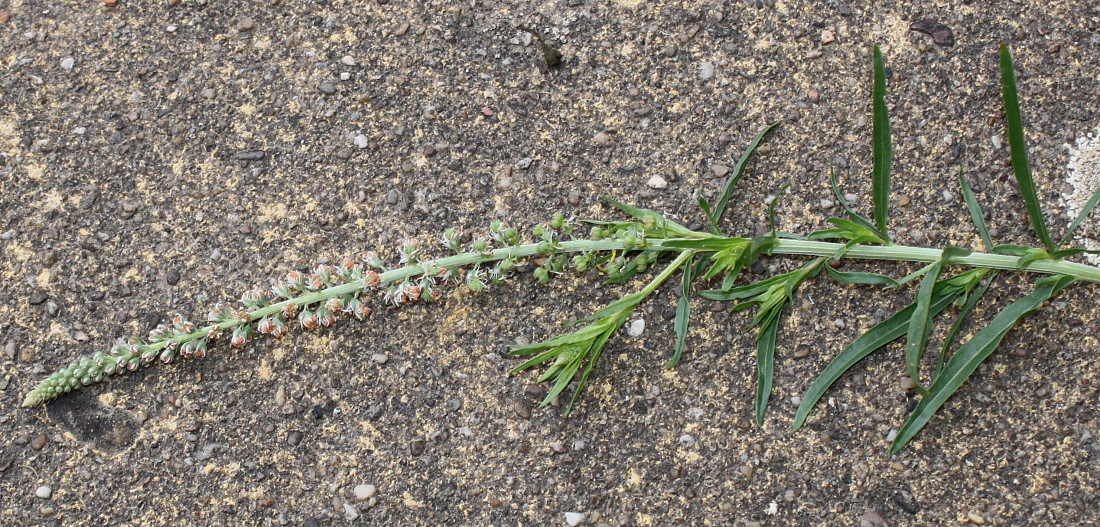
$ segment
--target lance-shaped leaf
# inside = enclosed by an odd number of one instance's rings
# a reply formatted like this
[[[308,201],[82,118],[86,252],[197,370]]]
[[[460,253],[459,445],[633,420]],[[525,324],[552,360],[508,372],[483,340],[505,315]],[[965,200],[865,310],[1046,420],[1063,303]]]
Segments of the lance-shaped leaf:
[[[921,399],[897,434],[890,448],[890,455],[895,454],[905,447],[928,422],[939,408],[950,398],[978,367],[981,363],[993,353],[1013,326],[1026,315],[1074,281],[1072,277],[1055,275],[1039,279],[1033,292],[1007,306],[986,326],[954,353],[925,395]]]
[[[930,311],[932,303],[934,289],[944,266],[951,262],[954,258],[969,256],[971,251],[949,246],[942,251],[940,260],[934,263],[932,269],[925,274],[918,291],[913,314],[910,318],[905,348],[905,357],[908,374],[915,384],[923,391],[919,376],[919,366],[925,344],[931,329],[932,316]]]
[[[1056,250],[1045,223],[1029,165],[1027,150],[1020,113],[1014,66],[1010,50],[1003,43],[1000,48],[1000,65],[1006,126],[1009,141],[1011,161],[1017,185],[1024,200],[1033,230],[1049,253]]]
[[[695,275],[700,272],[705,261],[701,260],[699,262],[691,261],[683,268],[680,297],[677,302],[676,313],[674,321],[674,330],[676,337],[673,354],[666,364],[665,368],[674,368],[680,362],[685,346],[690,314],[690,307],[691,285]]]
[[[1100,201],[1100,189],[1097,189],[1085,205],[1081,210],[1078,215],[1068,228],[1062,239],[1060,240],[1059,245],[1064,245],[1070,238],[1072,234],[1088,216]]]
[[[970,186],[960,168],[958,176],[958,179],[964,199],[971,217],[987,251],[991,250],[994,246],[986,225],[981,207],[980,207]]]
[[[743,173],[745,167],[755,152],[761,142],[767,133],[780,123],[778,121],[767,126],[758,133],[743,153],[724,183],[722,191],[718,200],[713,207],[713,213],[709,216],[716,225],[719,222],[725,211],[732,195],[733,190]]]
[[[879,48],[876,44],[873,48],[873,90],[872,94],[873,104],[872,143],[873,170],[872,177],[872,192],[875,222],[878,230],[885,237],[887,231],[886,222],[888,211],[888,204],[892,158],[891,136],[888,111],[885,101],[886,88],[885,71],[881,53]]]
[[[893,278],[889,276],[877,273],[867,272],[849,272],[839,271],[831,266],[826,265],[825,269],[831,278],[840,283],[845,284],[884,285],[895,285],[899,282]]]

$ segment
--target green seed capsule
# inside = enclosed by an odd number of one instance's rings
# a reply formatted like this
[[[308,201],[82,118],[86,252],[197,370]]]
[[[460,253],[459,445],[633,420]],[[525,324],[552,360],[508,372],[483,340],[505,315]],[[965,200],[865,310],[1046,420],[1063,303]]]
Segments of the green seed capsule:
[[[551,225],[554,229],[561,229],[564,224],[564,216],[562,213],[558,212],[552,216]]]
[[[579,272],[584,272],[588,268],[589,262],[588,258],[584,255],[578,255],[573,257],[572,262],[575,269]]]
[[[469,290],[476,293],[482,291],[485,287],[484,283],[475,275],[471,274],[467,282],[467,286]]]
[[[592,227],[590,234],[591,239],[595,240],[599,240],[603,239],[605,235],[605,231],[600,227]]]

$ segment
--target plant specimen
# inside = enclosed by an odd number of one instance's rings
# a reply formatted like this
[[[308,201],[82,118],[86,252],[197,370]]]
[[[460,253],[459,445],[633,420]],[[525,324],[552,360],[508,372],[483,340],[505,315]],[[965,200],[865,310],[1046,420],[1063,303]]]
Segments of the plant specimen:
[[[449,228],[438,241],[451,256],[431,256],[428,248],[414,242],[403,246],[397,267],[389,267],[377,253],[368,253],[360,260],[320,266],[307,273],[292,271],[269,288],[247,291],[236,306],[215,305],[201,325],[178,315],[143,339],[136,338],[81,358],[40,382],[25,398],[24,406],[39,405],[70,391],[159,362],[205,357],[219,339],[236,348],[264,336],[281,338],[295,325],[307,330],[332,326],[340,317],[363,319],[371,315],[372,294],[391,306],[437,300],[441,288],[460,284],[476,293],[525,269],[540,283],[571,268],[580,272],[594,268],[606,274],[606,283],[622,283],[655,266],[662,268],[645,286],[572,323],[577,329],[541,342],[513,347],[512,353],[525,359],[512,369],[513,374],[541,366],[539,381],[552,384],[543,405],[557,400],[572,383],[573,389],[564,411],[570,412],[608,342],[641,302],[679,272],[681,293],[674,316],[675,344],[666,367],[676,367],[684,351],[690,313],[690,298],[699,284],[701,298],[734,302],[732,309],[755,309],[757,379],[754,418],[762,425],[771,391],[777,335],[783,311],[802,283],[822,273],[840,283],[873,285],[894,289],[916,281],[915,301],[858,336],[833,359],[803,396],[792,425],[800,428],[829,387],[858,361],[904,335],[905,368],[922,397],[892,442],[891,454],[901,450],[994,350],[1018,321],[1073,282],[1100,282],[1100,268],[1064,260],[1088,250],[1062,247],[1100,199],[1096,192],[1057,244],[1047,229],[1029,168],[1017,98],[1014,69],[1009,49],[1000,48],[1004,108],[1013,169],[1031,224],[1042,246],[994,245],[979,206],[961,171],[958,180],[969,213],[988,253],[956,247],[926,248],[896,245],[889,235],[888,222],[892,156],[885,73],[880,50],[873,48],[872,215],[868,218],[851,209],[832,176],[832,187],[847,215],[826,220],[833,226],[801,235],[777,230],[774,210],[784,185],[769,204],[770,232],[750,238],[724,235],[718,227],[746,165],[774,123],[759,132],[730,173],[715,203],[699,200],[708,229],[695,231],[657,212],[606,199],[630,219],[586,222],[588,230],[558,213],[547,223],[535,225],[528,235],[494,220],[482,236],[464,236]],[[1040,273],[1032,292],[1006,306],[981,331],[951,351],[960,326],[1001,272]],[[750,283],[739,284],[742,270],[764,255],[810,256],[797,269]],[[847,258],[925,263],[920,269],[900,279],[877,273],[838,271],[834,263]],[[920,377],[920,369],[933,320],[954,305],[957,310],[926,386]]]

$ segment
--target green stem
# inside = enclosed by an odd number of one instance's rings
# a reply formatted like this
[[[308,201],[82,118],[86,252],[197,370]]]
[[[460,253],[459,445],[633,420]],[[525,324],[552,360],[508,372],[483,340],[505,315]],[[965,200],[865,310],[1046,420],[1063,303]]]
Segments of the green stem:
[[[552,253],[626,251],[643,250],[678,253],[677,258],[640,291],[643,297],[651,293],[697,253],[702,251],[698,248],[674,247],[674,243],[702,239],[721,239],[711,234],[685,230],[682,237],[649,239],[640,243],[627,243],[621,240],[573,240],[554,243],[548,251],[546,243],[532,243],[500,248],[485,252],[468,252],[393,269],[380,274],[381,284],[392,284],[423,274],[429,269],[452,269],[511,258],[516,259]],[[936,262],[941,258],[942,250],[895,245],[885,246],[856,245],[845,249],[844,244],[806,240],[780,239],[770,252],[775,254],[835,257],[844,248],[842,258],[922,262]],[[953,259],[952,264],[968,267],[1025,271],[1068,276],[1078,280],[1100,282],[1100,268],[1052,259],[1032,261],[1021,267],[1022,257],[984,253],[974,253]],[[198,329],[188,334],[176,335],[171,339],[178,347],[205,336],[212,330],[228,330],[280,312],[289,304],[307,306],[360,291],[370,289],[363,280],[355,280],[251,310],[244,320],[234,318]],[[80,386],[75,380],[82,379],[81,372],[88,372],[95,354],[78,360],[41,382],[25,399],[24,406],[39,404]],[[161,352],[168,341],[139,344],[141,352]]]
[[[894,245],[890,246],[868,246],[858,245],[847,249],[843,258],[921,262],[934,262],[941,258],[942,250],[936,249]],[[1100,268],[1082,264],[1057,260],[1038,260],[1028,264],[1021,270],[1046,274],[1071,276],[1078,280],[1100,282]],[[843,247],[843,244],[826,242],[784,239],[780,239],[778,245],[772,250],[772,254],[830,256]],[[952,259],[952,264],[961,266],[1019,271],[1020,257],[996,254],[975,252],[967,256]]]

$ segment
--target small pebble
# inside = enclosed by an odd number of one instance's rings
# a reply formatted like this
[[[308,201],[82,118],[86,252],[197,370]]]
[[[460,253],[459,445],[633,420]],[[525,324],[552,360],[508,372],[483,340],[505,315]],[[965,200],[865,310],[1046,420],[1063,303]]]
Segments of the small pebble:
[[[31,439],[29,445],[33,450],[38,451],[42,450],[47,442],[47,438],[45,434],[40,434]]]
[[[659,175],[654,175],[648,180],[646,184],[649,188],[658,189],[664,189],[668,187],[668,182],[664,178]]]
[[[389,359],[388,355],[380,353],[376,353],[371,356],[371,361],[380,364],[385,364]]]
[[[709,169],[715,177],[721,178],[725,176],[729,173],[730,169],[727,165],[721,164],[712,164]]]
[[[571,527],[575,527],[580,524],[585,520],[585,514],[576,512],[566,512],[565,517],[566,523]]]
[[[602,144],[606,144],[611,141],[610,135],[605,132],[598,132],[592,139],[594,143],[604,145]]]
[[[644,332],[645,328],[645,320],[640,318],[631,321],[627,329],[628,335],[632,337],[637,337],[641,336]]]
[[[354,137],[353,142],[358,149],[364,149],[368,147],[369,143],[369,139],[363,134],[359,134]]]
[[[61,68],[68,72],[72,70],[75,64],[75,59],[71,57],[68,57],[61,60],[60,64]]]
[[[821,32],[821,44],[829,44],[835,41],[836,37],[834,31],[826,29]]]
[[[45,499],[49,499],[52,495],[52,488],[43,484],[42,486],[38,487],[35,493],[38,498]]]
[[[968,521],[972,523],[977,525],[981,525],[985,523],[984,517],[980,514],[974,511],[967,512],[967,517]]]
[[[355,486],[353,491],[357,501],[364,501],[368,500],[376,494],[377,490],[375,485],[363,484]]]
[[[995,135],[991,137],[991,142],[994,148],[1000,150],[1003,146],[1003,140],[1000,135]]]
[[[341,63],[348,66],[355,66],[356,62],[355,58],[350,55],[346,55],[341,58]]]
[[[700,80],[708,80],[714,76],[715,68],[714,64],[710,62],[704,62],[699,65],[698,71],[698,75]]]

